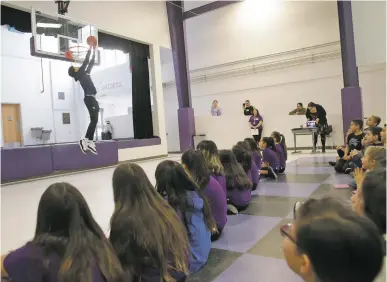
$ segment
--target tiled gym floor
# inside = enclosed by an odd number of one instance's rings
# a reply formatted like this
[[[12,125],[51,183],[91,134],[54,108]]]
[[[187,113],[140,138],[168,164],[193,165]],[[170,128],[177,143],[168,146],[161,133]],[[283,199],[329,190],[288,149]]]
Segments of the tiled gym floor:
[[[349,182],[351,176],[335,174],[333,168],[328,165],[328,161],[334,159],[333,155],[321,156],[300,155],[290,156],[293,160],[288,165],[286,173],[277,180],[265,180],[261,181],[257,190],[253,192],[253,200],[248,209],[241,214],[228,217],[228,222],[220,239],[214,243],[207,265],[199,272],[191,276],[187,281],[212,282],[275,282],[282,281],[291,282],[302,281],[289,270],[283,258],[282,251],[282,239],[279,232],[279,227],[291,221],[292,215],[293,203],[298,200],[303,200],[309,197],[319,197],[330,194],[346,199],[350,198],[350,191],[346,189],[334,189],[332,184],[344,184]],[[5,253],[20,246],[32,238],[34,232],[38,202],[42,193],[50,184],[60,181],[70,182],[80,190],[88,202],[94,216],[105,232],[109,231],[109,220],[113,210],[111,179],[114,168],[108,168],[94,171],[4,186],[1,189],[1,253]],[[152,183],[154,183],[154,172],[161,159],[139,163],[145,170]],[[180,155],[175,155],[168,158],[179,161]]]

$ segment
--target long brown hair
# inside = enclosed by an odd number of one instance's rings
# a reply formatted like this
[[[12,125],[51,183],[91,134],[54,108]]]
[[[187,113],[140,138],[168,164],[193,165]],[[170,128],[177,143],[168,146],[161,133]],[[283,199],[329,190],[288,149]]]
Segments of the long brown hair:
[[[115,210],[111,220],[111,227],[110,240],[117,253],[125,272],[130,275],[139,280],[141,280],[142,270],[151,267],[160,269],[160,281],[165,281],[170,282],[175,280],[171,275],[170,270],[188,274],[188,268],[187,254],[189,254],[189,246],[187,233],[177,214],[174,210],[159,194],[150,182],[142,168],[136,164],[121,164],[115,170],[113,176],[113,189],[115,205]]]
[[[35,236],[31,243],[42,246],[44,254],[48,258],[47,267],[50,267],[49,254],[56,253],[61,259],[61,264],[58,276],[58,281],[63,282],[93,282],[93,268],[98,267],[106,282],[120,282],[125,281],[124,273],[120,263],[112,247],[99,226],[94,219],[83,196],[75,187],[68,183],[55,183],[48,187],[42,196],[39,203]]]
[[[220,162],[218,150],[216,145],[213,141],[209,140],[202,140],[197,146],[197,150],[201,151],[202,152],[206,162],[209,170],[216,175],[224,175],[224,169],[222,163]]]

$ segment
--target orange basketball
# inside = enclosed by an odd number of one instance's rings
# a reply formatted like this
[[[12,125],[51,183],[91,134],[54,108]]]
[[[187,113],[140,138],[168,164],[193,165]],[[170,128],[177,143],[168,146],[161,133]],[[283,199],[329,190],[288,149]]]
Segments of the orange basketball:
[[[68,49],[65,53],[65,57],[72,60],[73,58],[72,52],[69,50]]]
[[[90,47],[91,46],[95,47],[97,45],[97,41],[96,37],[92,36],[89,36],[87,39],[87,43]]]

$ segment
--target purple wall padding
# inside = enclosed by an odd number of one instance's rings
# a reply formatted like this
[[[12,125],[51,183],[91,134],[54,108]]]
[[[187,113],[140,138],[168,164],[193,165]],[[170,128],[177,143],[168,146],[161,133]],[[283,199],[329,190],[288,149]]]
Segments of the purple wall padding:
[[[95,155],[90,152],[83,154],[78,144],[66,144],[60,145],[60,144],[52,146],[52,153],[53,167],[54,171],[87,169],[106,166],[118,164],[118,153],[117,142],[113,141],[103,141],[105,142],[96,143],[96,147],[99,155]]]
[[[156,145],[160,145],[161,143],[161,139],[158,137],[153,137],[155,138],[147,139],[141,139],[123,140],[117,141],[118,147],[118,149],[122,149],[138,147],[151,146]]]
[[[195,126],[194,109],[192,108],[182,108],[178,109],[178,121],[179,129],[180,147],[180,151],[183,152],[187,150],[195,148],[194,147],[193,141],[193,137],[195,134]]]
[[[52,160],[51,146],[40,146],[36,147],[28,147],[9,149],[1,149],[1,182],[28,178],[31,177],[46,175],[53,173]]]

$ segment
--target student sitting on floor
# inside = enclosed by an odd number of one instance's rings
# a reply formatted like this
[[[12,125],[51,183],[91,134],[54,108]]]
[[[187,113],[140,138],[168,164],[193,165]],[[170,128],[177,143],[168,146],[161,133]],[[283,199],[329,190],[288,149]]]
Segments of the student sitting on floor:
[[[386,166],[386,149],[382,147],[371,146],[366,149],[363,159],[362,157],[362,167],[360,168],[356,168],[354,172],[354,179],[353,181],[349,183],[349,186],[354,189],[359,188],[364,178],[364,171],[366,170],[371,171],[376,169],[385,168]]]
[[[361,185],[356,194],[352,195],[352,206],[355,212],[356,212],[360,215],[366,216],[374,222],[378,228],[380,233],[386,241],[386,172],[385,168],[382,168],[367,172]],[[384,265],[383,269],[378,276],[375,282],[386,282],[386,260],[384,260]]]
[[[227,204],[226,195],[223,190],[219,183],[211,176],[206,164],[203,154],[200,151],[188,150],[182,156],[181,162],[184,168],[188,173],[194,180],[198,185],[201,190],[207,198],[210,204],[212,214],[217,226],[217,231],[213,233],[211,237],[211,241],[215,241],[220,238],[224,227],[227,221]]]
[[[252,158],[256,165],[258,170],[260,170],[262,165],[262,158],[260,150],[258,146],[258,143],[252,138],[246,138],[244,141],[248,143],[252,152]]]
[[[297,211],[293,224],[286,225],[281,228],[281,233],[284,237],[283,248],[285,259],[289,267],[305,281],[310,282],[372,282],[381,270],[383,262],[384,250],[383,241],[374,223],[366,217],[360,216],[348,208],[347,204],[333,198],[322,198],[320,199],[310,199],[303,203]]]
[[[347,173],[353,171],[351,170],[357,167],[361,167],[361,160],[364,154],[365,149],[370,146],[381,146],[385,145],[381,142],[381,138],[380,134],[382,130],[380,127],[369,127],[366,131],[363,139],[362,142],[363,149],[361,151],[353,150],[350,155],[351,155],[351,162],[349,166],[349,169],[346,170]]]
[[[150,182],[143,169],[135,163],[120,164],[114,171],[112,180],[115,209],[111,219],[110,241],[116,251],[127,277],[134,277],[127,281],[137,282],[166,282],[185,281],[188,271],[188,260],[189,246],[187,233],[176,212],[163,198],[156,190]]]
[[[234,146],[232,150],[237,160],[247,172],[248,177],[253,184],[252,189],[253,191],[256,190],[260,179],[259,172],[259,171],[256,164],[255,163],[252,159],[252,152],[250,148],[249,143],[246,141],[239,141],[236,146]],[[249,161],[250,165],[249,167],[248,163]]]
[[[179,215],[187,231],[190,245],[190,260],[189,269],[190,273],[194,273],[201,269],[207,262],[211,246],[211,232],[216,231],[216,225],[213,219],[210,206],[206,198],[201,191],[199,187],[186,172],[182,165],[174,161],[167,160],[162,162],[157,166],[155,174],[157,191],[164,197],[166,197],[169,203]]]
[[[336,147],[336,148],[338,156],[336,159],[336,161],[330,161],[329,164],[334,167],[337,163],[337,161],[343,158],[344,157],[346,145],[340,146],[342,145]],[[348,137],[352,132],[350,127],[347,131],[345,138],[345,143],[349,142],[348,141]]]
[[[373,115],[371,116],[367,119],[366,124],[369,127],[378,127],[381,121],[381,118],[377,116]]]
[[[55,183],[48,187],[41,197],[38,208],[36,225],[34,238],[24,246],[2,257],[1,276],[15,282],[52,282],[63,281],[108,282],[120,282],[129,281],[130,277],[125,277],[120,262],[108,240],[99,226],[94,219],[86,201],[80,192],[73,185],[66,183]]]
[[[274,140],[278,158],[279,158],[279,173],[283,173],[284,172],[286,168],[287,154],[287,150],[286,143],[284,135],[283,135],[278,132],[274,131],[271,135],[271,136]]]
[[[262,161],[263,163],[261,168],[260,175],[263,176],[272,178],[277,179],[277,175],[279,168],[279,160],[276,154],[276,149],[274,141],[274,139],[270,137],[265,137],[263,138],[262,138],[259,144],[263,156]]]
[[[223,190],[225,195],[226,195],[226,180],[224,174],[224,170],[219,158],[219,155],[218,150],[216,145],[213,141],[207,140],[205,140],[200,142],[197,146],[197,150],[201,151],[202,152],[206,162],[208,168],[211,174],[211,176],[215,178],[221,186]]]
[[[336,172],[343,173],[345,172],[348,167],[349,169],[349,165],[351,158],[350,153],[354,150],[356,149],[358,151],[362,150],[362,140],[364,136],[364,134],[362,131],[363,125],[363,121],[361,120],[353,120],[351,123],[350,129],[352,133],[348,135],[347,141],[347,145],[345,149],[345,153],[342,159],[339,159],[334,167]]]
[[[232,151],[228,150],[221,150],[220,153],[220,159],[225,171],[227,190],[228,213],[233,214],[238,214],[239,211],[245,210],[248,206],[252,198],[251,194],[252,184],[244,170],[241,164],[238,163]]]

